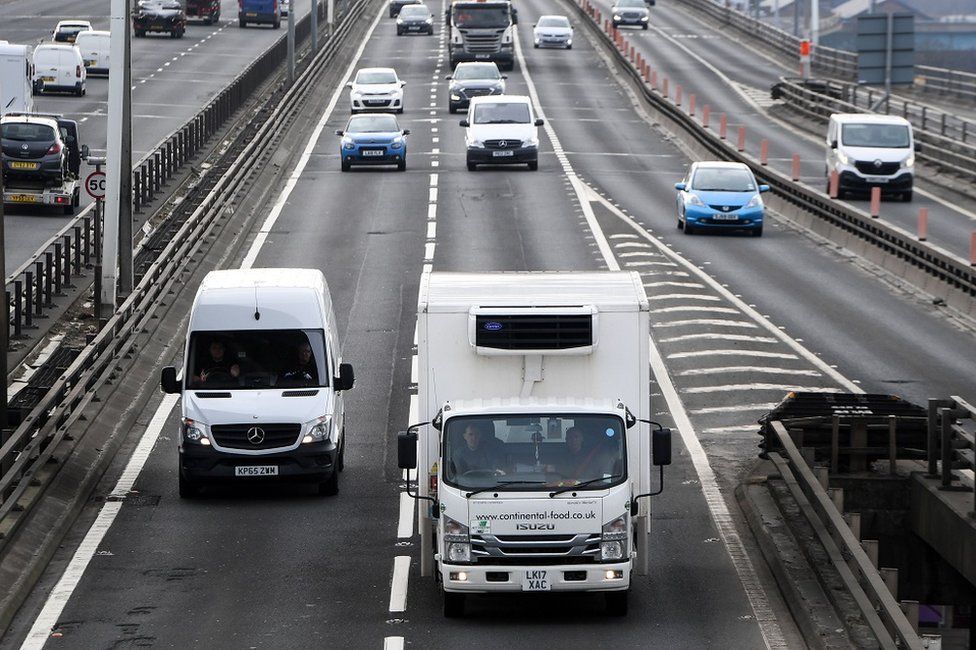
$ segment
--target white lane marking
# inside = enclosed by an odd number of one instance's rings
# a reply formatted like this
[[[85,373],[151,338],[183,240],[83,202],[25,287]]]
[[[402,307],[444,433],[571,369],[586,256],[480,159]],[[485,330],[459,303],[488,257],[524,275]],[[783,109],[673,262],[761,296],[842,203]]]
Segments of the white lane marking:
[[[436,221],[429,221],[427,225],[427,233],[426,235],[428,239],[436,239]]]
[[[722,299],[718,297],[705,294],[663,294],[661,295],[648,296],[648,300],[674,300],[678,299],[685,300],[697,300],[717,302]]]
[[[673,337],[661,339],[661,343],[669,343],[696,340],[713,340],[736,341],[744,341],[762,343],[776,343],[777,339],[767,337],[743,335],[718,333],[699,333],[695,334],[680,335]]]
[[[770,649],[787,647],[774,613],[749,557],[741,541],[707,458],[673,385],[652,337],[649,342],[653,373],[665,396],[693,462],[708,507],[755,615],[765,644]],[[619,270],[619,265],[613,254],[605,234],[596,219],[588,195],[595,194],[577,176],[562,150],[558,137],[550,122],[545,121],[544,129],[576,194],[592,233],[609,270]],[[515,50],[530,97],[540,117],[543,116],[541,103],[523,54],[520,40],[515,38]]]
[[[804,369],[793,369],[773,368],[761,366],[732,366],[730,367],[698,368],[681,371],[677,373],[680,376],[697,376],[746,372],[750,373],[818,377],[823,376],[818,370]]]
[[[799,391],[825,393],[835,393],[840,392],[840,388],[832,387],[802,386],[793,385],[758,383],[750,384],[735,384],[712,386],[689,387],[681,389],[681,392],[691,394],[715,393],[739,391],[780,391],[784,393],[795,391]]]
[[[685,352],[672,353],[667,355],[667,359],[674,359],[698,357],[727,356],[742,356],[766,358],[791,359],[799,359],[795,354],[753,350],[725,349],[719,350],[704,350]]]
[[[40,650],[44,646],[91,560],[122,507],[124,500],[105,501],[91,527],[70,561],[68,566],[49,596],[22,645],[20,650]],[[165,395],[152,417],[143,435],[112,492],[113,496],[125,496],[131,489],[146,463],[173,408],[178,403],[178,395]]]
[[[407,539],[413,536],[414,509],[415,501],[411,496],[404,491],[400,493],[399,516],[398,522],[397,537],[400,539]]]
[[[429,204],[428,209],[428,221],[432,221],[436,219],[436,215],[437,205],[435,204]]]
[[[768,411],[776,407],[777,403],[757,403],[753,404],[749,404],[709,407],[689,410],[689,412],[695,415],[701,415],[742,412],[761,411]]]
[[[713,313],[736,314],[742,314],[736,309],[723,307],[682,305],[678,306],[655,309],[655,314],[685,312],[702,312]]]
[[[625,239],[638,239],[638,236],[636,234],[626,233],[621,233],[619,234],[612,234],[608,236],[608,240]]]
[[[434,254],[436,243],[434,242],[427,242],[425,245],[425,250],[424,261],[428,261],[432,262],[434,258]]]
[[[436,203],[438,199],[438,189],[435,187],[429,187],[429,203]],[[435,151],[434,154],[440,153]]]
[[[648,244],[644,242],[626,242],[615,243],[613,246],[614,249],[637,248],[647,250],[652,250],[652,247]]]
[[[402,612],[406,610],[407,591],[409,574],[409,569],[411,558],[408,556],[396,556],[394,559],[394,565],[391,583],[391,592],[389,604],[389,612]]]
[[[687,319],[689,320],[667,321],[653,324],[654,329],[661,329],[665,328],[704,325],[716,327],[725,327],[754,329],[758,327],[755,323],[746,321],[739,321],[716,319]]]
[[[691,282],[665,281],[658,282],[648,282],[644,283],[644,286],[649,288],[660,287],[674,287],[697,288],[706,288],[701,283]],[[635,266],[641,263],[629,264]]]
[[[398,637],[385,637],[384,642],[384,650],[404,650],[404,637]]]
[[[744,433],[758,432],[759,424],[750,424],[748,425],[735,425],[719,427],[704,428],[701,433],[708,434]]]
[[[303,173],[308,163],[325,127],[345,89],[344,83],[340,83],[334,92],[325,110],[322,114],[309,140],[303,153],[288,179],[285,186],[255,238],[241,266],[242,269],[248,269],[252,267],[274,225],[279,218],[285,205]],[[349,64],[342,79],[349,79],[356,68],[370,38],[384,13],[382,8],[372,23]]]

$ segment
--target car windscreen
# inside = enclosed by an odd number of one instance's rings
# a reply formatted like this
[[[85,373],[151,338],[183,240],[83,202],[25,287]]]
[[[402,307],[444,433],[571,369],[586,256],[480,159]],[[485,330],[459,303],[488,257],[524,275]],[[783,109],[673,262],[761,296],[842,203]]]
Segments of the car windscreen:
[[[540,414],[524,415],[459,416],[448,420],[443,436],[444,480],[448,485],[469,490],[489,489],[526,491],[543,490],[589,483],[596,489],[608,487],[622,481],[626,475],[626,453],[624,422],[618,416],[591,414]]]
[[[430,16],[430,12],[426,6],[420,5],[409,5],[400,10],[400,17],[406,19],[425,19]]]
[[[568,19],[564,17],[542,17],[537,24],[540,27],[552,27],[567,28],[571,26]]]
[[[530,111],[527,103],[481,103],[476,106],[473,120],[473,124],[525,124],[530,123]]]
[[[909,129],[907,125],[888,124],[843,124],[842,129],[842,145],[858,147],[898,148],[910,148],[910,140]]]
[[[11,140],[25,142],[52,142],[56,139],[54,130],[51,126],[42,124],[22,123],[5,123],[0,128],[0,137],[5,140]]]
[[[465,28],[501,28],[510,26],[510,18],[507,8],[486,6],[484,7],[455,7],[454,12],[454,25]]]
[[[329,385],[329,379],[323,331],[315,329],[292,329],[288,330],[255,330],[195,331],[190,336],[186,380],[188,388],[219,389],[255,389],[307,387],[323,387]]]
[[[495,64],[474,64],[470,65],[459,65],[455,70],[453,78],[457,80],[479,80],[483,79],[492,80],[496,80],[500,78],[500,74]]]
[[[702,191],[714,191],[737,192],[755,191],[756,187],[753,177],[749,171],[742,169],[718,168],[699,168],[694,175],[691,189]]]
[[[377,71],[362,71],[357,74],[356,83],[361,84],[393,84],[397,82],[397,79],[395,74],[391,72]]]
[[[349,121],[346,129],[346,133],[392,132],[396,132],[400,131],[396,118],[389,115],[363,115],[352,117]]]

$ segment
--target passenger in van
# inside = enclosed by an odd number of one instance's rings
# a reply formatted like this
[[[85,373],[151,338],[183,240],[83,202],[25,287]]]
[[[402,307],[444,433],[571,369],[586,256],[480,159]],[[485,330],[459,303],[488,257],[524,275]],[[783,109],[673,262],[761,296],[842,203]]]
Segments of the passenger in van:
[[[488,432],[482,423],[474,421],[467,424],[462,434],[463,443],[455,447],[452,460],[459,475],[474,471],[493,471],[499,474],[504,474],[505,454],[501,448],[504,444],[493,435]]]
[[[197,386],[206,385],[208,381],[224,383],[240,377],[240,365],[229,357],[225,344],[221,340],[216,339],[210,342],[207,352],[199,361],[196,366],[200,373],[192,376],[192,385]]]
[[[316,367],[311,345],[307,341],[298,345],[295,354],[296,359],[293,364],[282,371],[279,376],[279,382],[285,384],[307,386],[316,386],[319,384],[317,368]]]

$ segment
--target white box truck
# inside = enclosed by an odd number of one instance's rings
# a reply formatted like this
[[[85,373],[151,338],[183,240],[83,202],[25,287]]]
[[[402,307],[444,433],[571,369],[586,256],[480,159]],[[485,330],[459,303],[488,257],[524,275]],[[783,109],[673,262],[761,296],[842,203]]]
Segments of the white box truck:
[[[11,113],[30,113],[34,111],[33,92],[32,88],[33,78],[33,65],[30,47],[24,45],[10,44],[3,40],[0,44],[0,115]]]
[[[417,472],[417,495],[428,506],[419,511],[423,575],[434,575],[443,588],[445,616],[462,616],[469,594],[547,591],[605,591],[608,613],[625,615],[632,573],[647,574],[650,512],[645,497],[661,492],[664,465],[670,464],[670,430],[658,426],[651,432],[649,306],[639,274],[631,272],[497,273],[482,274],[427,272],[422,276],[418,309],[418,415],[421,422],[398,434],[399,466]],[[652,464],[660,466],[660,477],[652,487]]]

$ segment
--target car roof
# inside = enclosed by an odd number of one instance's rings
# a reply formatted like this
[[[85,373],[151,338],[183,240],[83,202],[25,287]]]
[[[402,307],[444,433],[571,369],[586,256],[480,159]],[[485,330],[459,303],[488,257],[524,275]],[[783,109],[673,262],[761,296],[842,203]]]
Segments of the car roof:
[[[471,99],[470,101],[471,105],[483,103],[526,103],[531,105],[531,103],[528,96],[516,95],[491,95],[489,96],[478,96]]]
[[[77,50],[77,46],[72,44],[54,43],[41,43],[35,48],[35,52],[39,50],[62,50],[66,51],[71,50]]]
[[[22,124],[26,123],[47,125],[58,131],[58,122],[54,118],[26,115],[5,115],[0,118],[0,123],[18,123]]]
[[[357,71],[357,75],[364,72],[388,72],[392,73],[396,76],[396,72],[394,68],[386,67],[372,67],[370,68],[362,68]]]
[[[840,123],[860,123],[910,125],[910,123],[905,118],[898,116],[861,113],[836,113],[831,115],[831,119],[835,119]]]
[[[110,36],[111,31],[105,30],[96,30],[91,29],[80,32],[77,37],[84,35]]]
[[[693,163],[693,168],[700,168],[704,167],[711,168],[742,169],[749,170],[749,167],[745,164],[740,162],[718,161],[698,161]]]
[[[89,21],[73,19],[74,20],[63,20],[58,22],[57,28],[72,26],[86,26],[90,27],[92,25]]]
[[[539,16],[538,21],[541,21],[542,19],[551,18],[560,18],[568,20],[570,19],[565,15],[561,14],[545,14],[547,15],[543,15]]]

